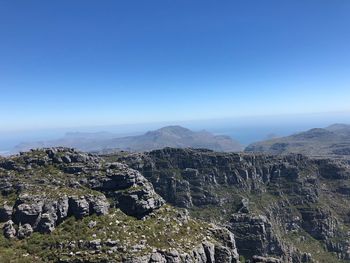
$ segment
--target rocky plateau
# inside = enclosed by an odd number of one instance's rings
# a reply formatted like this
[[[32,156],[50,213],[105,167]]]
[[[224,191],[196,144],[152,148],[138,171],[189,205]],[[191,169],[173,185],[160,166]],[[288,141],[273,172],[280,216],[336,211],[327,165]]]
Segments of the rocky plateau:
[[[0,262],[148,262],[239,262],[234,236],[228,229],[199,220],[190,219],[186,209],[178,209],[166,204],[163,198],[155,192],[151,183],[139,172],[119,162],[109,162],[99,157],[66,148],[51,148],[25,152],[15,156],[0,159],[0,222],[3,232],[0,242]]]

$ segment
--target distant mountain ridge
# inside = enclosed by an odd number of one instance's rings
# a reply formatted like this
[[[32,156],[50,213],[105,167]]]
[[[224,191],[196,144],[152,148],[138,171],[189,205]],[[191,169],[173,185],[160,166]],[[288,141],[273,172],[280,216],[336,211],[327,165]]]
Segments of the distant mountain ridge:
[[[80,150],[87,151],[125,150],[130,151],[148,151],[157,149],[161,149],[165,147],[190,148],[204,148],[217,151],[228,152],[234,152],[243,150],[242,146],[228,136],[220,135],[214,135],[206,131],[195,132],[180,126],[167,126],[156,130],[147,132],[142,135],[116,138],[114,134],[105,132],[93,133],[72,133],[66,134],[63,138],[55,140],[30,143],[23,143],[16,146],[15,151],[25,151],[34,148],[51,147],[60,146],[76,148]]]
[[[288,136],[254,143],[247,146],[245,150],[247,152],[263,152],[273,154],[280,154],[297,153],[304,154],[309,156],[348,157],[350,158],[350,125],[346,124],[334,124],[324,128],[314,128],[307,131],[298,133]]]

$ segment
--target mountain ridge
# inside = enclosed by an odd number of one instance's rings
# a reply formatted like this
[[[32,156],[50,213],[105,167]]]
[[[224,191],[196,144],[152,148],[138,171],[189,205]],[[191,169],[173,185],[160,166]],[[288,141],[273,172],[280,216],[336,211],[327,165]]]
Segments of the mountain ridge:
[[[45,141],[33,143],[24,143],[20,144],[15,147],[15,152],[26,151],[34,148],[53,147],[62,146],[75,148],[84,151],[96,152],[106,150],[147,151],[169,147],[185,148],[189,147],[196,148],[207,148],[212,150],[229,152],[230,151],[239,151],[244,149],[237,141],[235,141],[228,136],[220,135],[214,135],[204,130],[196,132],[178,125],[174,125],[172,126],[166,126],[157,130],[149,131],[141,135],[130,136],[115,138],[112,134],[103,132],[97,133],[70,133],[60,139],[49,141]]]
[[[341,124],[337,123],[323,128],[315,128],[287,136],[258,142],[248,145],[245,149],[246,152],[263,152],[271,154],[277,154],[300,153],[308,156],[319,157],[317,156],[340,158],[350,158],[350,125],[346,124]]]

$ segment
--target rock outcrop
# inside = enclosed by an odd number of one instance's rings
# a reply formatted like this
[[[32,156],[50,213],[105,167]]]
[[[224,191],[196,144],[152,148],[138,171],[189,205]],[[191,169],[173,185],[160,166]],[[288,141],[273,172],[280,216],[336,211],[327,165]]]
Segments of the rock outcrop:
[[[276,236],[273,232],[272,225],[270,221],[264,216],[260,215],[256,216],[247,214],[234,214],[230,220],[229,224],[231,231],[235,232],[238,247],[241,253],[249,257],[253,257],[255,255],[274,255],[283,256],[285,252],[282,243]]]
[[[19,155],[0,159],[0,223],[4,236],[1,244],[13,244],[11,257],[26,254],[30,263],[36,259],[59,262],[138,262],[222,263],[243,261],[248,262],[350,262],[350,198],[350,163],[332,159],[312,159],[299,155],[274,156],[261,154],[236,153],[219,153],[207,150],[181,149],[168,148],[145,153],[122,153],[103,156],[97,156],[65,148],[51,148],[23,153]],[[177,207],[168,206],[165,201]]]
[[[16,260],[17,256],[25,255],[29,262],[40,260],[47,262],[160,262],[199,263],[240,262],[234,236],[228,229],[190,218],[186,210],[177,210],[166,205],[164,199],[154,190],[153,186],[139,171],[131,169],[125,164],[113,161],[109,162],[95,155],[83,153],[67,148],[50,148],[22,153],[19,155],[0,159],[0,225],[5,239],[11,239],[12,249],[11,260]]]
[[[283,262],[309,262],[327,257],[334,261],[348,258],[348,246],[346,245],[350,240],[343,230],[349,228],[350,202],[348,189],[350,181],[350,167],[347,161],[328,159],[313,159],[297,154],[280,156],[260,154],[240,153],[220,153],[207,150],[181,149],[166,148],[145,153],[138,153],[106,155],[106,159],[112,158],[140,171],[154,186],[156,191],[168,202],[176,206],[190,209],[195,216],[223,224],[235,234],[239,254],[252,261],[274,258]]]
[[[64,221],[68,216],[73,216],[79,219],[93,214],[100,215],[106,215],[111,205],[106,196],[113,200],[113,205],[117,206],[126,213],[140,218],[150,213],[164,204],[163,199],[155,193],[151,184],[138,172],[129,168],[125,165],[118,163],[111,164],[104,162],[96,156],[79,152],[72,149],[60,148],[54,148],[38,151],[32,151],[10,159],[3,159],[0,163],[0,168],[3,172],[0,181],[0,191],[4,196],[13,195],[17,196],[13,206],[5,203],[0,209],[0,221],[4,222],[12,219],[15,224],[22,227],[24,231],[18,231],[22,238],[34,231],[42,233],[51,233],[57,225]],[[33,231],[27,231],[29,225]]]
[[[3,226],[3,232],[5,237],[8,238],[14,238],[16,236],[16,232],[17,232],[14,226],[14,222],[11,220],[7,221]]]

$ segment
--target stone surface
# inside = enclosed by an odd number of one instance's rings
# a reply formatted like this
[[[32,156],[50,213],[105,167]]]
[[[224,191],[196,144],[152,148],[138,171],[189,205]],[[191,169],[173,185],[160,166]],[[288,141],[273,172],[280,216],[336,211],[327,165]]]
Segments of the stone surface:
[[[107,257],[123,255],[120,259],[109,262],[213,262],[239,262],[239,254],[251,262],[309,262],[324,256],[331,262],[338,259],[349,260],[350,235],[346,230],[349,226],[350,205],[348,192],[350,176],[349,164],[344,161],[321,159],[313,160],[300,155],[274,156],[255,154],[216,153],[208,150],[178,149],[166,149],[143,153],[124,153],[100,157],[66,148],[53,148],[42,150],[36,150],[16,156],[0,159],[0,182],[1,204],[6,204],[0,212],[4,237],[28,240],[40,234],[31,235],[33,231],[53,236],[57,227],[70,217],[76,217],[75,223],[81,222],[89,237],[83,240],[62,240],[50,245],[50,249],[59,249],[62,262],[84,262],[87,256],[101,259]],[[172,213],[171,220],[159,217],[156,224],[174,228],[174,219],[180,239],[184,235],[192,246],[171,247],[167,244],[176,244],[175,239],[165,239],[163,244],[143,254],[148,245],[145,240],[150,237],[156,241],[168,233],[158,233],[156,228],[147,229],[149,220],[160,214],[174,209],[164,205],[165,200],[175,206],[189,208]],[[193,228],[202,229],[198,224],[186,225],[192,222],[191,216],[196,216],[212,227],[204,228],[199,242],[191,243],[185,233]],[[121,229],[128,229],[123,237],[134,238],[139,242],[131,244],[130,239],[116,238],[117,233],[108,233],[109,227],[116,225]],[[129,219],[121,226],[118,218],[113,218],[115,210]],[[144,227],[150,235],[146,238],[136,231]],[[145,222],[142,226],[131,228],[132,222]],[[114,235],[104,239],[107,234]]]
[[[20,225],[18,231],[17,236],[19,239],[23,239],[30,236],[33,232],[33,230],[30,224],[26,223],[28,224]]]
[[[118,208],[127,214],[141,219],[156,211],[164,204],[164,200],[155,192],[151,183],[136,170],[130,169],[127,165],[116,162],[107,162],[98,157],[90,154],[78,152],[73,149],[61,148],[51,148],[43,150],[35,150],[7,158],[0,158],[0,185],[1,201],[3,205],[0,209],[0,218],[3,223],[3,233],[6,238],[30,239],[33,232],[37,232],[47,235],[55,231],[57,227],[70,217],[75,217],[78,221],[90,216],[107,216],[111,207]],[[84,240],[78,242],[73,240],[69,241],[65,244],[60,241],[57,245],[57,249],[84,249],[94,254],[107,254],[114,255],[118,252],[125,252],[127,245],[117,240],[102,241],[101,239],[96,238],[89,241]],[[175,251],[169,254],[161,253],[168,262],[177,262],[180,258],[179,252]],[[97,225],[95,221],[90,221],[89,228],[101,232],[99,228],[109,226]],[[143,242],[130,248],[133,252],[141,251],[146,247]],[[179,213],[178,221],[185,222],[188,218],[188,214]],[[14,203],[13,207],[6,204],[8,195]],[[108,253],[102,250],[103,245],[109,247]],[[151,255],[140,256],[141,263],[146,258]],[[72,251],[68,253],[72,257],[77,253]]]
[[[7,221],[3,226],[3,233],[6,238],[14,238],[16,235],[16,230],[14,226],[14,222],[11,220]]]
[[[224,224],[234,233],[239,253],[252,260],[254,255],[266,257],[270,255],[284,262],[310,262],[310,257],[298,249],[300,242],[287,240],[280,236],[292,234],[303,237],[305,232],[308,237],[303,240],[314,239],[321,243],[319,250],[323,250],[326,246],[329,254],[337,253],[337,257],[344,259],[348,257],[347,247],[350,241],[349,237],[342,229],[349,227],[350,202],[348,198],[350,191],[350,165],[346,160],[322,159],[311,159],[299,154],[295,154],[280,156],[250,153],[219,153],[206,150],[182,149],[166,148],[145,153],[115,154],[106,157],[114,156],[114,160],[122,162],[139,171],[153,183],[156,191],[168,202],[176,206],[188,208],[200,217]]]

